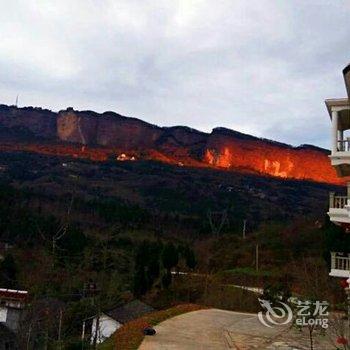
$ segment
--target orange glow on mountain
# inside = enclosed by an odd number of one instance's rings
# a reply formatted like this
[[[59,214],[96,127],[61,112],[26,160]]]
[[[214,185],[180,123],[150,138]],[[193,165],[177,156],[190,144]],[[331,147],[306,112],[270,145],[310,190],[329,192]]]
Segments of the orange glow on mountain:
[[[227,144],[217,146],[206,150],[204,157],[204,161],[214,167],[223,168],[230,170],[252,171],[267,175],[283,178],[289,178],[336,184],[344,184],[343,180],[337,177],[335,170],[331,165],[327,154],[311,148],[292,148],[280,147],[275,144],[270,144],[262,140],[244,141],[231,139]]]
[[[92,148],[92,149],[75,145],[51,145],[43,144],[45,145],[33,144],[24,144],[18,143],[14,144],[10,143],[0,144],[0,151],[23,151],[33,153],[37,153],[46,155],[59,156],[66,156],[74,158],[85,159],[89,159],[93,161],[107,161],[108,157],[112,154],[112,151],[103,149]]]
[[[303,146],[297,147],[240,133],[236,131],[223,128],[214,128],[211,133],[205,133],[184,126],[160,127],[135,118],[128,118],[112,112],[98,113],[91,111],[76,111],[71,108],[56,113],[38,108],[0,105],[0,129],[2,140],[0,151],[22,151],[100,161],[154,160],[178,166],[207,167],[245,173],[253,173],[287,179],[296,179],[343,185],[343,179],[339,179],[329,160],[329,151],[312,146]]]
[[[342,185],[343,181],[337,177],[336,173],[331,165],[327,155],[316,150],[305,148],[288,149],[271,144],[267,144],[260,140],[251,142],[245,140],[243,144],[241,140],[230,141],[230,143],[219,147],[206,149],[201,160],[195,159],[182,151],[177,154],[170,155],[153,149],[147,150],[142,153],[135,151],[131,154],[137,155],[136,160],[145,159],[154,160],[166,163],[180,166],[203,167],[210,167],[246,173],[260,173],[258,174],[284,178],[306,180]],[[125,152],[115,148],[81,147],[80,145],[48,144],[4,143],[6,144],[0,144],[0,151],[22,151],[55,156],[62,156],[83,159],[89,159],[93,161],[103,162],[109,159],[117,162],[117,155]]]

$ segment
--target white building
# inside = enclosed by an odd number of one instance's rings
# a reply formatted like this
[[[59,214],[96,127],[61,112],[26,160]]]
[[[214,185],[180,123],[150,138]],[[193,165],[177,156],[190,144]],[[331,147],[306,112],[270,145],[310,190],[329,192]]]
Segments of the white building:
[[[17,337],[16,333],[18,330],[22,319],[23,313],[28,302],[28,292],[26,291],[8,289],[0,288],[0,350],[18,350],[17,343]]]
[[[112,334],[124,324],[130,321],[138,318],[155,310],[152,307],[138,300],[133,301],[124,305],[101,313],[98,319],[96,315],[92,320],[91,335],[91,343],[93,343],[96,336],[97,338],[97,343],[101,343],[111,336]]]
[[[332,222],[343,227],[345,231],[350,232],[350,102],[350,63],[343,71],[345,81],[348,94],[348,98],[329,99],[325,101],[332,124],[332,145],[330,159],[332,164],[337,172],[338,176],[342,177],[347,184],[346,195],[339,195],[335,193],[330,193],[330,201],[328,214]],[[350,277],[350,247],[345,247],[348,253],[336,252],[331,252],[331,276],[346,278]]]

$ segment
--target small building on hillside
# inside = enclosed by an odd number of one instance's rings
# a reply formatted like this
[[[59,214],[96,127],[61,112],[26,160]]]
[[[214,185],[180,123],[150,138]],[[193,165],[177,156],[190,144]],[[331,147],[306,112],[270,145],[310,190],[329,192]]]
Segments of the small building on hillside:
[[[144,303],[139,300],[135,300],[122,306],[109,310],[105,311],[101,313],[99,319],[96,315],[92,320],[91,333],[91,344],[97,335],[97,343],[101,343],[108,338],[118,329],[124,324],[128,322],[138,318],[155,310],[150,306]]]
[[[15,332],[18,330],[22,315],[27,303],[28,296],[28,292],[26,291],[7,289],[0,288],[0,325],[5,326],[12,331]]]
[[[116,156],[117,161],[134,161],[136,160],[136,156],[134,155],[129,155],[125,153],[122,153]]]

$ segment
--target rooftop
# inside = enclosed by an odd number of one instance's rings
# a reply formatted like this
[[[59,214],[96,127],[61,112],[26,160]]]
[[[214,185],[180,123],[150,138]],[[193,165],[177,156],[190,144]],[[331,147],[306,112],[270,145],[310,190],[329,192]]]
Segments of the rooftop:
[[[10,299],[24,301],[26,300],[28,296],[28,292],[26,291],[17,290],[0,288],[0,298]]]
[[[330,118],[332,118],[332,114],[331,111],[332,107],[349,107],[350,109],[349,99],[347,98],[335,98],[331,99],[326,99],[325,102]]]
[[[135,300],[122,306],[105,312],[104,313],[120,323],[124,324],[132,320],[140,317],[144,315],[153,311],[155,310],[150,306],[144,303],[139,300]]]

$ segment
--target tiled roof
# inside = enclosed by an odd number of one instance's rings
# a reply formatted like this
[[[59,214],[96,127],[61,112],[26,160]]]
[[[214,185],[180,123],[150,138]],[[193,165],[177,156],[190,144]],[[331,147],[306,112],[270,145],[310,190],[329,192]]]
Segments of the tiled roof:
[[[26,300],[28,296],[28,292],[26,291],[14,290],[10,289],[6,289],[0,288],[0,298],[12,299],[15,300],[24,301]]]
[[[153,311],[155,310],[150,306],[144,303],[139,300],[135,300],[131,302],[120,307],[104,312],[107,315],[122,324],[123,324],[132,320],[140,317],[144,315]]]

